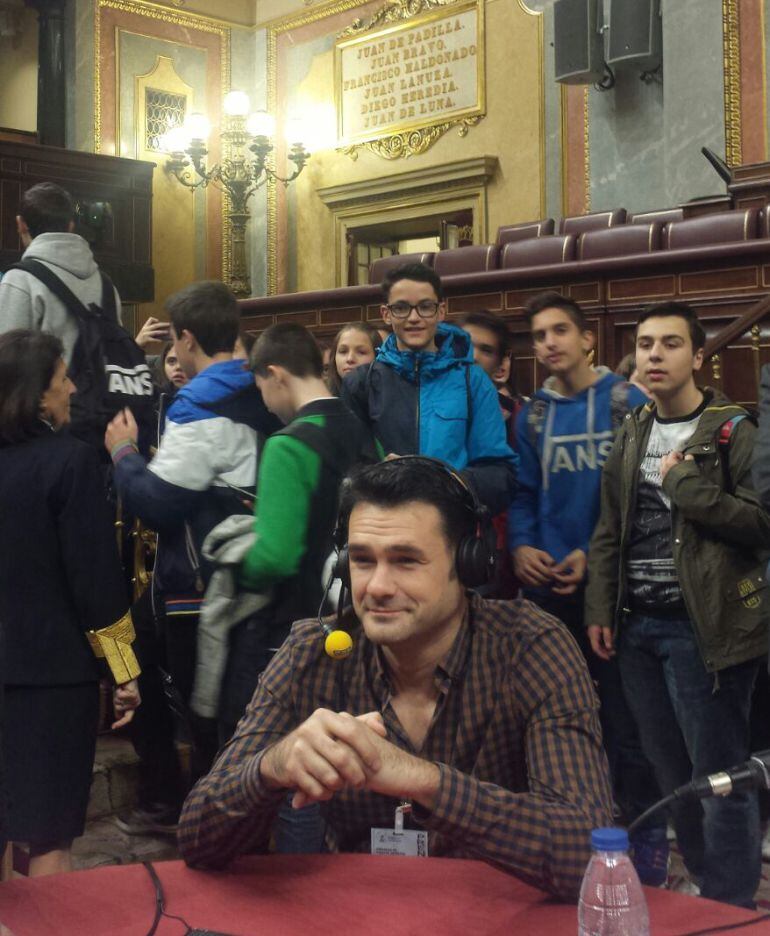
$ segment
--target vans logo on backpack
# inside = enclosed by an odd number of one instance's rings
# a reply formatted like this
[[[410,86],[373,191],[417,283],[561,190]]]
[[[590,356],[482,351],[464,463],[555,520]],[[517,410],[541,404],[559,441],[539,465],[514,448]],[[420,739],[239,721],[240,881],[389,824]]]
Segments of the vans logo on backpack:
[[[140,396],[152,396],[153,392],[152,376],[149,368],[145,363],[132,368],[125,368],[115,365],[105,364],[105,371],[108,381],[108,392]]]
[[[40,280],[76,321],[78,326],[78,335],[70,361],[69,374],[77,389],[71,400],[70,433],[94,446],[101,454],[106,426],[116,413],[129,406],[139,427],[140,447],[153,437],[156,420],[154,411],[152,377],[143,352],[118,320],[115,288],[104,271],[99,271],[102,287],[101,303],[86,306],[50,268],[39,261],[28,259],[12,266]]]

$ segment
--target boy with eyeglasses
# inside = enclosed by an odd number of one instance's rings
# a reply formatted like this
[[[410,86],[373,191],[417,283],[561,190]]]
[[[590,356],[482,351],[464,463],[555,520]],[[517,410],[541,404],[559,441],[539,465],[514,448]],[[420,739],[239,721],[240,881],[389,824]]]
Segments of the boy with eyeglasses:
[[[439,276],[424,264],[407,264],[390,271],[383,283],[382,318],[392,331],[369,366],[356,369],[343,380],[341,396],[344,402],[371,428],[386,452],[395,455],[417,454],[437,457],[462,473],[474,487],[481,502],[495,515],[508,507],[515,492],[517,457],[508,445],[494,385],[484,371],[473,361],[473,346],[467,332],[445,322],[446,308]]]

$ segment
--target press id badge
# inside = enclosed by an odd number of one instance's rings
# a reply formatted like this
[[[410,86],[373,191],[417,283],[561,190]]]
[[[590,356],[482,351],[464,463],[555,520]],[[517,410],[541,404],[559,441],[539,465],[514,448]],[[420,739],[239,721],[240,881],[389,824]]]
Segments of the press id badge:
[[[411,857],[428,857],[428,832],[421,830],[404,830],[404,815],[410,813],[412,808],[410,803],[403,803],[395,810],[394,829],[371,828],[371,854],[376,855],[397,855]]]

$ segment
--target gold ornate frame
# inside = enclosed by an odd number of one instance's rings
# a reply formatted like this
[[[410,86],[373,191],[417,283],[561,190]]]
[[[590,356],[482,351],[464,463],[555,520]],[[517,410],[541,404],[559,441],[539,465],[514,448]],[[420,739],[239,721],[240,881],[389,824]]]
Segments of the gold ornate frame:
[[[377,130],[359,137],[343,148],[343,152],[355,159],[362,146],[380,156],[390,160],[423,153],[452,127],[457,127],[460,136],[465,136],[470,128],[478,123],[486,114],[485,55],[485,0],[391,0],[365,23],[359,18],[341,33],[335,46],[335,104],[337,113],[338,133],[342,131],[342,101],[340,90],[342,79],[342,52],[347,48],[393,34],[404,28],[419,27],[455,13],[464,13],[475,9],[477,30],[476,39],[477,50],[476,63],[477,92],[475,104],[456,113],[444,121],[431,117],[409,121],[382,132]]]
[[[94,152],[100,153],[102,143],[101,45],[101,10],[106,8],[120,11],[199,31],[217,35],[220,41],[220,76],[222,95],[230,89],[231,73],[231,24],[223,20],[218,20],[199,14],[178,12],[141,0],[94,0],[94,59],[93,76],[94,98],[94,122],[93,126]],[[232,262],[229,232],[227,228],[227,197],[225,193],[222,197],[222,220],[223,226],[222,249],[222,277],[225,282],[229,279]],[[119,119],[119,100],[116,94],[115,108],[116,142],[118,137]],[[114,67],[118,68],[118,56],[116,55]],[[116,73],[116,89],[118,77]]]

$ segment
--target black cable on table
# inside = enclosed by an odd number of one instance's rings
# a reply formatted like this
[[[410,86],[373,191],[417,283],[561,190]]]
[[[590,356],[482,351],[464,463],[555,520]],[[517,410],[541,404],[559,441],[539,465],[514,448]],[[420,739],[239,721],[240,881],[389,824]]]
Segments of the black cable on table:
[[[152,881],[155,891],[155,916],[150,930],[148,931],[147,936],[155,936],[159,924],[162,917],[164,917],[181,922],[187,928],[182,936],[189,936],[193,931],[188,922],[182,918],[166,912],[164,894],[161,882],[151,862],[142,862],[143,867],[146,869]]]
[[[766,920],[770,920],[770,914],[763,914],[754,919],[734,924],[730,924],[693,931],[688,931],[677,936],[709,936],[713,934],[731,931],[755,925]]]

